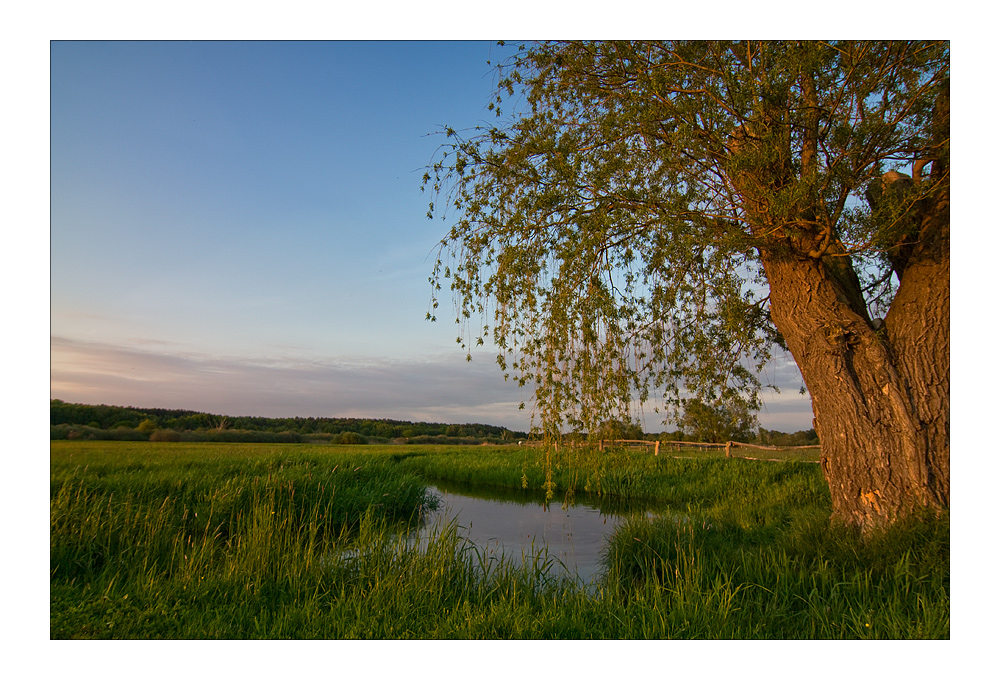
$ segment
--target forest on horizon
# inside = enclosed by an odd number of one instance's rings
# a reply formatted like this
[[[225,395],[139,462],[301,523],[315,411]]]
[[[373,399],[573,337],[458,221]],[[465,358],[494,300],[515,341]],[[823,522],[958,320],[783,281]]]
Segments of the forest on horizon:
[[[50,439],[264,442],[275,443],[322,442],[346,444],[381,443],[498,443],[528,439],[528,433],[488,424],[448,424],[374,418],[228,416],[191,410],[68,403],[58,399],[50,399]],[[819,443],[814,430],[788,433],[760,428],[751,441],[784,446],[808,445]],[[703,439],[681,431],[652,434],[625,427],[620,433],[620,438],[671,441],[698,441]]]

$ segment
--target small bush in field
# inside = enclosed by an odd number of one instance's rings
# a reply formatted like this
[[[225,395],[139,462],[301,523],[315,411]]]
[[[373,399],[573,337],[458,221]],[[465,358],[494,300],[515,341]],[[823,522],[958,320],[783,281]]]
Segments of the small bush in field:
[[[349,432],[342,432],[336,435],[331,439],[331,443],[338,444],[348,444],[353,445],[366,444],[367,440],[361,435],[357,433],[348,431]]]
[[[152,433],[149,438],[149,441],[154,442],[178,442],[182,440],[179,433],[170,429],[161,429]]]

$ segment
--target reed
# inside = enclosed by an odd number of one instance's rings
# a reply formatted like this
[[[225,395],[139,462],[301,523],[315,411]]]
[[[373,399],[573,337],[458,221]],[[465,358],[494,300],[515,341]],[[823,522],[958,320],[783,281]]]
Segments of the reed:
[[[441,522],[419,541],[409,530],[429,504],[424,480],[433,477],[519,488],[525,476],[536,491],[545,481],[540,455],[511,447],[344,447],[125,442],[53,442],[51,461],[51,637],[56,638],[337,639],[650,638],[946,638],[950,635],[948,518],[922,517],[862,539],[829,524],[829,504],[815,465],[726,460],[652,460],[620,451],[604,461],[585,451],[554,458],[553,480],[561,494],[600,483],[600,494],[655,499],[658,510],[653,519],[636,518],[621,526],[607,547],[605,577],[593,588],[566,580],[541,545],[518,561],[465,542],[453,522]]]

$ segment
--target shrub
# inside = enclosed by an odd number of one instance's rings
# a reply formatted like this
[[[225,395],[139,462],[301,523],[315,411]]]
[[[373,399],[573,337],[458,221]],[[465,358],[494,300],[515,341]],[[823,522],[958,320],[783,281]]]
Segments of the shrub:
[[[118,441],[145,441],[149,439],[148,435],[133,428],[127,427],[116,427],[115,429],[103,431],[103,435],[97,438]]]
[[[178,442],[182,440],[179,433],[171,429],[160,429],[152,433],[149,438],[149,441],[156,442]]]
[[[366,444],[368,439],[357,433],[348,431],[346,432],[342,432],[336,435],[331,438],[331,443],[336,444],[348,444],[353,445]]]
[[[147,441],[149,436],[131,428],[120,427],[108,430],[79,425],[61,424],[50,427],[50,440],[98,440],[121,441]]]
[[[205,432],[209,441],[221,441],[237,443],[299,443],[303,440],[299,434],[292,432],[284,432],[278,433],[266,431],[248,430],[225,430]]]

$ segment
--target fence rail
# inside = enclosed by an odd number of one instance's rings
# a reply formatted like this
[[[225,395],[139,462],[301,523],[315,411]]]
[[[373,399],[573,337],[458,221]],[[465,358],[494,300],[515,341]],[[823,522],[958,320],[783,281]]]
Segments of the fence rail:
[[[652,448],[654,455],[659,455],[661,447],[677,450],[694,448],[705,449],[725,449],[725,457],[730,458],[739,458],[747,460],[753,460],[779,462],[789,462],[785,459],[734,455],[733,448],[746,448],[765,451],[787,451],[811,449],[820,449],[819,445],[790,446],[761,445],[732,441],[728,441],[724,443],[710,442],[703,442],[615,439],[598,441],[599,450],[603,451],[607,446],[623,446],[630,449],[645,448]],[[529,446],[542,446],[544,442],[537,440],[521,442]],[[584,446],[588,443],[575,441],[562,443],[568,446]],[[671,456],[675,458],[692,458],[692,456]],[[818,463],[818,461],[805,460],[804,462]]]
[[[810,449],[820,449],[819,445],[793,446],[773,446],[759,445],[730,441],[726,443],[726,457],[736,457],[748,460],[758,460],[776,462],[787,462],[787,459],[773,458],[766,458],[747,456],[733,456],[731,451],[733,447],[739,447],[759,450],[778,451],[786,451]],[[819,463],[819,461],[802,460],[801,462],[808,462]]]

